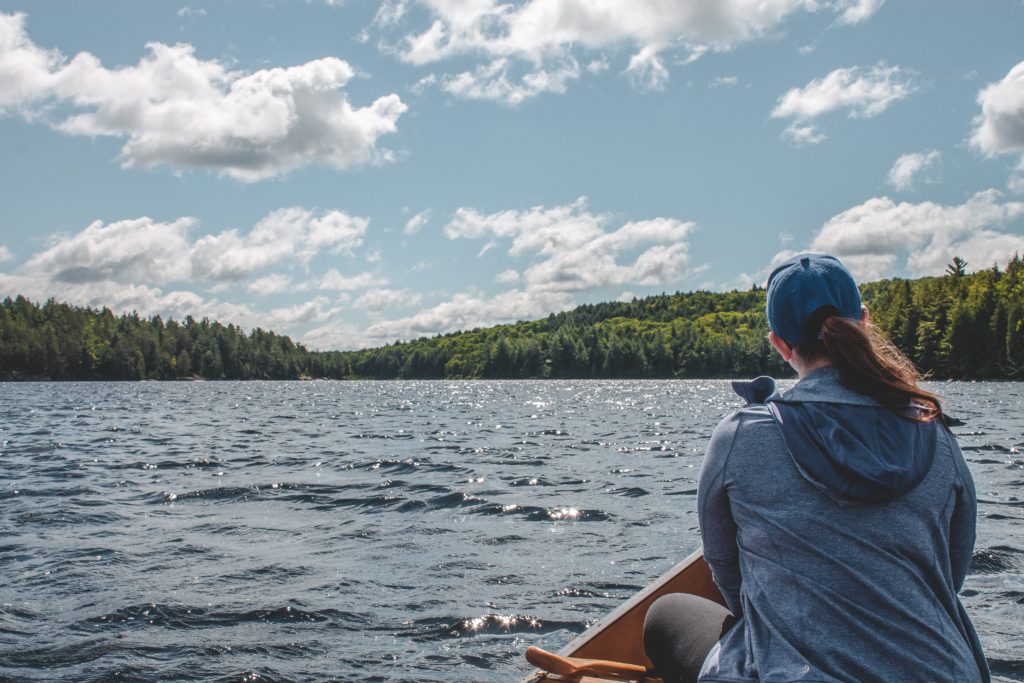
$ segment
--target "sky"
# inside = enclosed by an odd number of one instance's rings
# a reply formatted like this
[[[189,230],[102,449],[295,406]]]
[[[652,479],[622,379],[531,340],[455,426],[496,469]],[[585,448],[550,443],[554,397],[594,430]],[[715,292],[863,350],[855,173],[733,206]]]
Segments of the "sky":
[[[181,319],[188,315],[282,332],[314,349],[351,349],[543,316],[583,304],[679,291],[744,289],[763,283],[773,264],[807,250],[837,254],[860,280],[941,274],[954,255],[966,259],[968,271],[1004,264],[1024,247],[1024,0],[423,0],[222,0],[218,1],[0,0],[0,297],[17,295]]]

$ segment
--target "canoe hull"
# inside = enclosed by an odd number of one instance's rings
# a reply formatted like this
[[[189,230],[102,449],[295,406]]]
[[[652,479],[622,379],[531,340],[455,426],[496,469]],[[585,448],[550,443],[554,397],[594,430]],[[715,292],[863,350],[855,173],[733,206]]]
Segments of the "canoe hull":
[[[696,551],[606,617],[597,622],[558,651],[559,655],[591,659],[601,659],[642,665],[649,668],[653,666],[644,653],[643,640],[643,626],[647,611],[653,602],[663,595],[671,593],[690,593],[724,604],[723,600],[701,551]],[[539,683],[566,680],[556,676],[547,676],[539,673],[528,679],[528,683]],[[598,679],[583,678],[581,683]]]

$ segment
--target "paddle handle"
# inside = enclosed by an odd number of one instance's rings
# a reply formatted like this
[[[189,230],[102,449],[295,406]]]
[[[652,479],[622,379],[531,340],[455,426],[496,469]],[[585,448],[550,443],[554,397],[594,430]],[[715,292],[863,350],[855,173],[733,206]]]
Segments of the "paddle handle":
[[[609,677],[628,680],[641,680],[647,673],[646,667],[623,662],[566,657],[547,651],[535,646],[530,646],[526,652],[526,658],[532,664],[548,672],[564,676],[591,675],[599,677]]]

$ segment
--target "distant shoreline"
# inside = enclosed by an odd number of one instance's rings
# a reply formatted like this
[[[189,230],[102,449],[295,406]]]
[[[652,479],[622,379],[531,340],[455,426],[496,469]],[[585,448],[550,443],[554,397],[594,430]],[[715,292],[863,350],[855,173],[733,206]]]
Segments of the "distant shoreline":
[[[271,379],[214,379],[200,378],[147,379],[57,379],[36,377],[30,378],[0,378],[0,383],[20,384],[43,383],[132,383],[137,384],[154,383],[167,384],[196,382],[200,383],[261,382],[335,382],[339,383],[356,382],[468,382],[466,383],[503,381],[516,382],[530,381],[543,382],[573,382],[655,381],[659,382],[676,381],[729,381],[739,379],[754,379],[746,376],[720,377],[617,377],[611,378],[569,377],[473,378],[383,378],[361,377],[337,378],[319,377]],[[957,378],[923,379],[924,382],[939,384],[957,382],[980,383],[1024,383],[1024,379],[1008,377],[1004,378],[995,378],[973,379]],[[787,375],[774,378],[781,381],[796,380],[796,377]]]
[[[189,317],[179,321],[75,306],[50,300],[40,306],[21,296],[0,301],[0,376],[12,380],[171,380],[436,379],[701,379],[793,375],[768,342],[764,288],[754,286],[744,291],[661,294],[638,299],[588,304],[544,318],[413,339],[355,351],[313,351],[283,335],[257,328],[247,332],[236,325]],[[967,274],[951,266],[947,275],[910,280],[894,278],[863,284],[860,292],[870,311],[871,322],[924,373],[937,379],[1024,381],[1024,264],[1018,255],[1007,264]]]

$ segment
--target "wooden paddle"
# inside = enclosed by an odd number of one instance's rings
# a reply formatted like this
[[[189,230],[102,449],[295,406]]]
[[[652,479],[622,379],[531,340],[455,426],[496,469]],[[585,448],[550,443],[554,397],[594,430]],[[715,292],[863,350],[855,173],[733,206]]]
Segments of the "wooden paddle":
[[[644,666],[620,662],[566,657],[546,651],[535,646],[530,646],[526,651],[526,658],[532,664],[550,673],[568,677],[591,676],[601,678],[609,678],[628,681],[640,681],[648,674]]]

